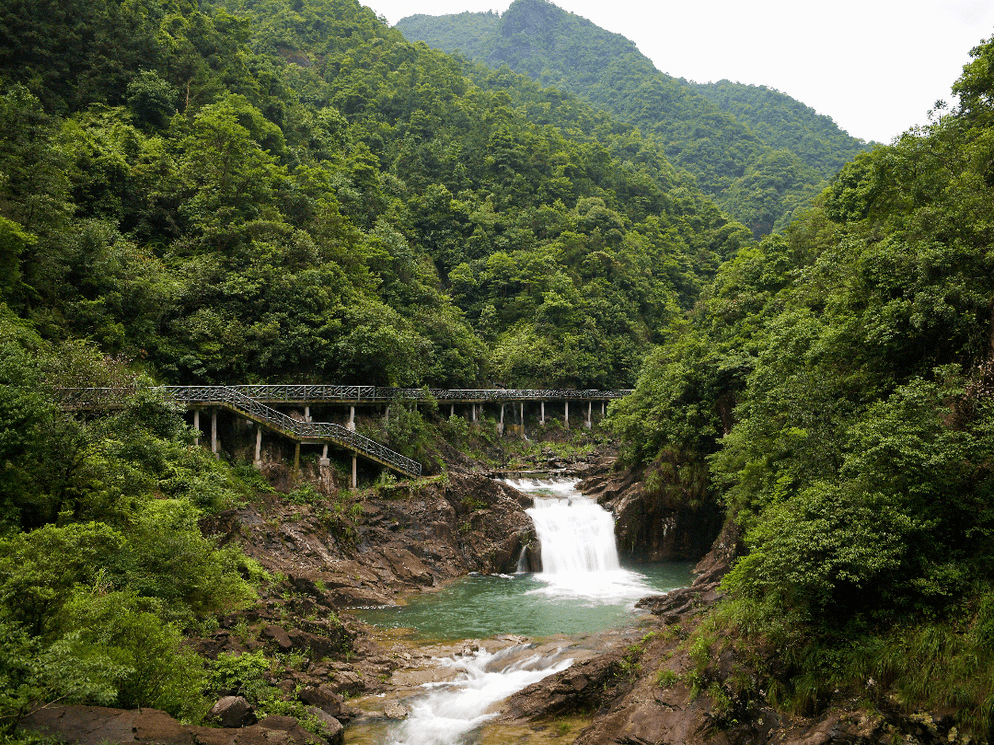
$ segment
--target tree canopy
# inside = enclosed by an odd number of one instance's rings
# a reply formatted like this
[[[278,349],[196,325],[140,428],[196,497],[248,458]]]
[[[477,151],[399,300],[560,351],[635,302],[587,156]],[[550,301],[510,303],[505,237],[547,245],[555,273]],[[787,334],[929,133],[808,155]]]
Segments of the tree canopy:
[[[724,582],[743,626],[790,651],[795,700],[826,702],[838,686],[852,686],[869,676],[899,690],[909,706],[954,706],[973,732],[988,736],[992,696],[986,675],[952,672],[990,663],[991,563],[994,559],[991,456],[994,277],[991,248],[994,203],[990,173],[989,61],[994,55],[994,39],[978,46],[955,87],[960,104],[934,121],[847,163],[813,205],[781,235],[770,236],[722,265],[688,322],[671,326],[670,343],[653,353],[643,368],[635,394],[617,405],[613,417],[628,459],[672,473],[672,461],[710,469],[710,489],[745,532],[746,553]]]
[[[504,14],[464,13],[437,17],[417,15],[402,19],[396,26],[411,40],[420,40],[449,52],[457,52],[494,68],[505,66],[542,84],[570,92],[640,129],[679,168],[684,169],[717,204],[748,226],[759,237],[786,226],[795,210],[815,196],[842,165],[868,146],[844,133],[829,119],[785,95],[766,88],[729,83],[700,85],[662,73],[626,38],[599,28],[588,20],[561,9],[546,0],[515,0]]]
[[[405,40],[356,3],[344,0],[175,2],[98,0],[72,13],[35,3],[7,4],[0,24],[13,49],[38,49],[27,56],[0,56],[0,112],[8,134],[0,152],[5,179],[0,186],[1,260],[7,268],[3,299],[47,338],[81,337],[142,362],[152,374],[173,382],[301,381],[450,386],[506,384],[592,387],[630,384],[648,346],[669,317],[694,303],[700,285],[750,237],[670,166],[658,145],[567,94],[540,88],[516,74],[487,71]],[[34,58],[55,60],[36,69]]]

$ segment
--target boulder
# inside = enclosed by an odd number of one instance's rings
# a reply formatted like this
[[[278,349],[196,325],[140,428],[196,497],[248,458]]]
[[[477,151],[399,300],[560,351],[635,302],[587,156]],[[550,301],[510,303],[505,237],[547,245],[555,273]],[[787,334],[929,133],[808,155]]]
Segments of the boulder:
[[[207,715],[208,720],[215,721],[221,726],[227,728],[237,728],[253,724],[257,721],[254,712],[253,708],[243,696],[225,696],[215,703]]]
[[[343,698],[325,685],[319,685],[306,688],[298,694],[299,700],[306,704],[320,709],[327,714],[334,717],[338,717],[342,713]]]
[[[274,641],[281,651],[288,651],[293,648],[293,644],[289,636],[286,631],[279,627],[274,625],[267,625],[262,632],[262,636]]]
[[[307,709],[308,713],[318,721],[321,733],[330,745],[343,745],[344,741],[344,727],[338,719],[332,716],[316,706],[312,706]]]
[[[383,708],[384,715],[387,719],[396,720],[401,720],[406,718],[409,713],[408,709],[403,705],[396,702],[390,702]]]

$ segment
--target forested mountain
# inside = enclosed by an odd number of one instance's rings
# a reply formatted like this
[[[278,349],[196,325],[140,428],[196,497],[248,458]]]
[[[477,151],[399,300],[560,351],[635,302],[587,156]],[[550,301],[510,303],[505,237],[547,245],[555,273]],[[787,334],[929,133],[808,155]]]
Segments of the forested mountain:
[[[688,83],[694,90],[751,130],[762,143],[776,150],[787,150],[793,153],[808,167],[831,178],[844,164],[866,148],[858,147],[856,141],[838,127],[830,117],[817,114],[813,109],[783,93],[764,86],[748,85],[722,80],[716,83]]]
[[[81,1],[73,3],[7,2],[1,11],[4,132],[0,213],[8,228],[2,259],[10,268],[2,298],[48,337],[87,337],[108,353],[125,353],[172,382],[313,380],[413,385],[525,384],[586,387],[630,384],[648,343],[671,314],[692,303],[700,283],[744,242],[746,234],[683,180],[652,142],[565,94],[541,89],[519,76],[473,69],[427,47],[411,45],[356,3],[343,0],[191,3],[150,0],[125,4]]]
[[[543,0],[516,0],[502,16],[489,13],[465,13],[442,17],[410,16],[396,25],[410,40],[421,40],[447,51],[456,51],[494,67],[505,65],[540,82],[575,94],[639,128],[642,133],[658,142],[669,159],[694,176],[702,189],[759,236],[786,225],[795,209],[813,197],[846,161],[868,148],[864,143],[845,134],[826,117],[822,117],[787,96],[760,88],[726,85],[698,86],[658,71],[632,42]],[[750,113],[749,107],[762,108],[762,113]]]
[[[155,383],[321,382],[342,384],[628,386],[660,329],[691,306],[720,263],[752,241],[747,229],[722,213],[671,166],[653,142],[567,94],[544,89],[508,71],[490,72],[405,40],[353,0],[16,0],[0,4],[0,639],[0,738],[38,700],[159,708],[195,721],[204,715],[204,693],[223,691],[243,669],[218,669],[183,644],[183,633],[207,628],[252,596],[259,566],[201,536],[199,521],[252,495],[259,476],[239,474],[197,446],[177,410],[148,386]],[[59,408],[52,388],[85,385],[138,387],[123,409],[101,417],[74,417]],[[390,447],[412,448],[411,412],[391,416]],[[259,680],[270,663],[250,655],[246,662]]]
[[[699,500],[706,492],[721,499],[745,534],[746,555],[724,581],[729,597],[721,617],[746,644],[784,652],[749,685],[734,693],[741,704],[776,687],[778,699],[796,712],[810,712],[852,696],[869,698],[875,705],[955,711],[959,728],[986,742],[992,735],[994,648],[994,471],[992,465],[994,338],[994,181],[990,158],[994,132],[994,38],[979,46],[953,89],[959,106],[927,128],[916,129],[846,165],[821,197],[786,231],[740,253],[722,267],[688,323],[675,324],[643,370],[635,394],[617,405],[615,420],[631,461],[645,463],[655,472],[661,498]]]

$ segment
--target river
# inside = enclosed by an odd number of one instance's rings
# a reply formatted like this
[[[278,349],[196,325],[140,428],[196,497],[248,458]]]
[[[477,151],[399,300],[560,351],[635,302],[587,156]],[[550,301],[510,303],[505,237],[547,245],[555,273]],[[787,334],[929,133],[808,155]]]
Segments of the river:
[[[368,732],[347,732],[347,742],[375,742],[386,745],[457,745],[473,741],[473,732],[496,714],[495,705],[506,697],[571,665],[571,639],[631,623],[638,615],[633,606],[639,598],[690,584],[692,563],[684,562],[623,567],[615,544],[613,516],[595,501],[577,492],[575,481],[508,481],[511,486],[531,494],[535,503],[529,510],[541,548],[541,571],[505,575],[464,577],[438,593],[416,597],[406,606],[365,611],[360,617],[383,629],[409,629],[409,637],[426,643],[514,635],[527,638],[495,650],[483,645],[432,660],[439,679],[424,683],[402,702],[408,713],[406,719],[371,737]]]

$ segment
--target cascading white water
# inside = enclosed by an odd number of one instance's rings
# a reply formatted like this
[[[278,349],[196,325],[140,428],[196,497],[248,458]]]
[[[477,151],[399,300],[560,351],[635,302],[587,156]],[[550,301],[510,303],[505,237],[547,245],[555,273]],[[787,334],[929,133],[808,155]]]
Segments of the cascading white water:
[[[590,603],[615,602],[622,600],[636,600],[651,591],[643,575],[621,569],[614,532],[614,517],[594,500],[577,492],[575,481],[549,482],[508,482],[519,489],[533,492],[534,506],[526,510],[533,522],[541,549],[542,571],[535,576],[546,585],[538,592],[553,596],[568,596]]]
[[[389,741],[392,745],[453,745],[460,742],[466,733],[497,714],[488,711],[492,705],[521,689],[568,667],[573,660],[558,653],[546,656],[536,655],[521,656],[529,647],[516,646],[492,654],[482,650],[472,655],[439,660],[439,666],[455,668],[461,671],[460,677],[451,682],[431,684],[425,687],[433,689],[425,698],[410,703],[411,713],[392,735]]]
[[[555,626],[559,626],[582,606],[632,606],[635,600],[653,591],[645,576],[621,568],[614,536],[614,519],[607,510],[578,492],[573,481],[510,481],[511,486],[533,494],[534,506],[525,511],[531,516],[541,546],[542,572],[519,578],[505,577],[514,581],[537,581],[540,586],[523,594],[544,596],[542,604],[554,609]],[[469,732],[494,715],[489,711],[495,703],[521,689],[569,666],[572,661],[557,654],[549,656],[527,655],[527,647],[515,647],[493,654],[481,651],[474,655],[439,660],[438,665],[460,669],[461,674],[456,681],[428,685],[430,693],[410,703],[411,715],[388,736],[389,745],[453,745],[464,741]]]
[[[536,497],[532,508],[526,510],[533,522],[541,547],[542,572],[546,574],[559,574],[597,572],[616,570],[620,568],[614,533],[614,521],[612,515],[594,500],[582,497],[560,498],[548,498]]]

